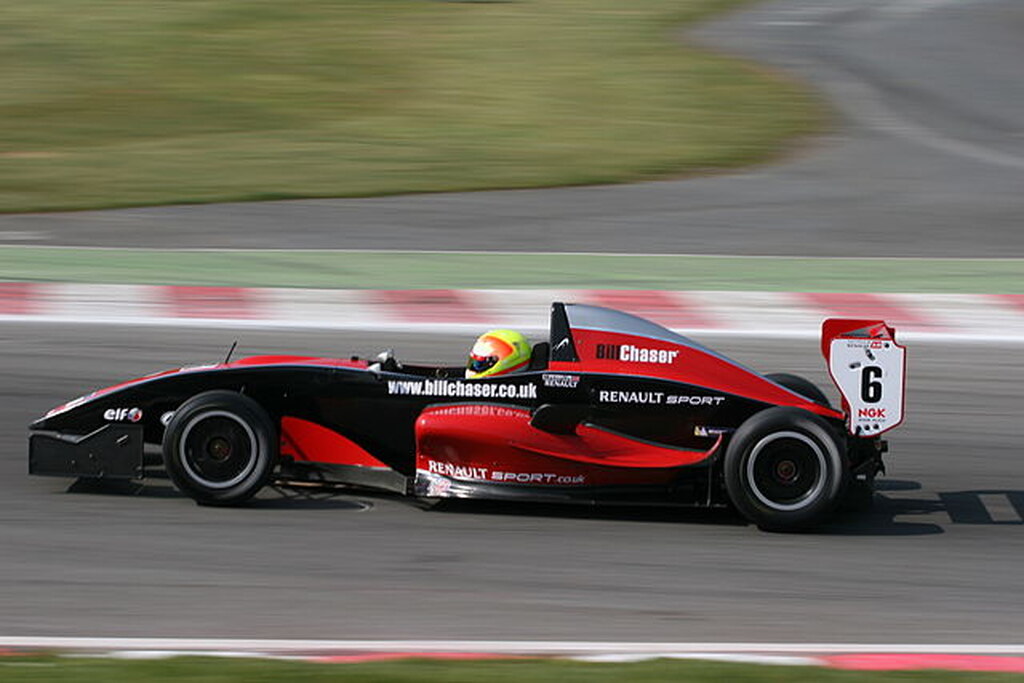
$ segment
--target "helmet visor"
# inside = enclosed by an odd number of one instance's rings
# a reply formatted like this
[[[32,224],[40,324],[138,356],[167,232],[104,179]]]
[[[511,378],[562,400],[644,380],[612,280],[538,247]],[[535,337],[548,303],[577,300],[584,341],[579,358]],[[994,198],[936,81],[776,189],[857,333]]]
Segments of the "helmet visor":
[[[483,356],[471,355],[467,364],[467,369],[474,373],[481,373],[495,366],[499,362],[499,357],[496,355]]]

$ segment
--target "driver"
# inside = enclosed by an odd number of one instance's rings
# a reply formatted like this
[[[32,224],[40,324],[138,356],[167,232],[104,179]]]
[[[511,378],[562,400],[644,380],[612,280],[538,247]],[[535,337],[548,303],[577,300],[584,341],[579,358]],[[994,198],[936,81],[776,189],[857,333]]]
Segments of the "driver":
[[[504,329],[499,329],[486,332],[478,338],[470,353],[465,374],[466,379],[473,379],[501,375],[525,369],[529,364],[531,357],[531,346],[527,338],[518,331]]]

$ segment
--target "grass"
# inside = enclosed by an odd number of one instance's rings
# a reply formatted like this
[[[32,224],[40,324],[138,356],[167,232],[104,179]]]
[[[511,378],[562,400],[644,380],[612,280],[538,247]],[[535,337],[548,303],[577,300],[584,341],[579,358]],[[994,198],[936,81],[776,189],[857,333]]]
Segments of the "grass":
[[[414,288],[595,288],[624,289],[983,293],[1024,293],[1024,259],[888,259],[696,256],[661,255],[371,252],[308,251],[189,251],[20,247],[0,247],[0,280],[111,283],[219,285],[239,286],[396,289]]]
[[[0,675],[6,683],[72,683],[102,681],[106,683],[163,683],[168,681],[206,683],[256,683],[284,681],[299,683],[315,683],[337,681],[384,683],[425,682],[463,683],[521,681],[575,683],[687,681],[693,683],[717,683],[722,680],[743,683],[842,683],[859,681],[915,683],[1007,682],[1024,680],[1022,675],[967,672],[916,671],[912,672],[865,672],[832,670],[813,667],[763,666],[703,661],[658,660],[628,664],[575,662],[558,660],[519,660],[460,662],[413,660],[352,664],[319,664],[296,662],[188,657],[156,660],[120,661],[98,658],[27,657],[0,661]]]
[[[714,12],[728,10],[743,0],[523,0],[503,2],[416,0],[192,0],[154,3],[131,0],[51,0],[0,4],[0,212],[305,197],[332,197],[633,181],[733,167],[777,156],[792,137],[821,127],[824,109],[803,87],[741,61],[699,50],[681,41],[681,26]]]

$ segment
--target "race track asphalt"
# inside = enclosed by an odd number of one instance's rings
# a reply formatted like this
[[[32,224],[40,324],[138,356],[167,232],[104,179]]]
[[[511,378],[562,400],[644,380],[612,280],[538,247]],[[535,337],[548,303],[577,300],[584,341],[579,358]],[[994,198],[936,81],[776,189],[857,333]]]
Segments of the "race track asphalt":
[[[641,252],[854,256],[1024,256],[1019,220],[1024,211],[1024,92],[1018,69],[1024,61],[1024,6],[1017,0],[785,0],[765,3],[698,30],[694,37],[719,49],[744,54],[806,79],[826,94],[836,110],[835,127],[825,136],[797,144],[786,163],[708,177],[625,186],[429,195],[355,200],[319,200],[134,209],[119,211],[0,216],[0,243],[147,247],[312,248]]]
[[[429,512],[401,498],[345,495],[315,500],[285,500],[271,493],[242,509],[202,509],[157,480],[138,495],[66,492],[69,480],[27,477],[25,425],[50,407],[92,388],[164,367],[219,359],[233,339],[240,339],[239,355],[268,351],[368,354],[387,342],[405,359],[458,363],[469,340],[462,338],[315,332],[209,330],[8,324],[0,341],[0,390],[6,408],[0,416],[0,608],[3,635],[319,638],[416,638],[925,643],[1019,643],[1024,611],[1024,486],[1021,479],[1020,422],[1024,348],[992,346],[914,344],[910,358],[907,423],[891,435],[890,469],[871,513],[847,513],[817,534],[765,534],[728,512],[601,510],[463,504]],[[827,383],[814,341],[714,339],[701,339],[762,371],[794,371]]]

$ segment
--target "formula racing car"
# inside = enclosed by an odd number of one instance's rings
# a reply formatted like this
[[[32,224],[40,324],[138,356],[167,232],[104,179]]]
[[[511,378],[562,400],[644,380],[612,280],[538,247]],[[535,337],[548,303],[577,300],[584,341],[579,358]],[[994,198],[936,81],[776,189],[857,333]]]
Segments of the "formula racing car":
[[[827,319],[822,328],[822,350],[842,399],[837,409],[813,383],[792,374],[762,375],[658,324],[618,311],[589,305],[553,303],[549,339],[534,346],[528,366],[499,376],[467,380],[465,367],[404,364],[387,351],[375,360],[266,355],[165,371],[95,391],[51,410],[30,426],[29,471],[33,474],[105,480],[140,480],[164,470],[177,488],[203,505],[242,504],[266,486],[369,487],[428,499],[447,498],[733,507],[760,527],[787,531],[823,522],[851,484],[866,487],[883,468],[884,434],[903,420],[905,349],[895,341],[894,330],[880,320]]]

